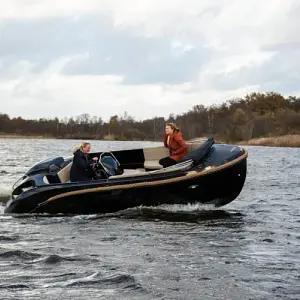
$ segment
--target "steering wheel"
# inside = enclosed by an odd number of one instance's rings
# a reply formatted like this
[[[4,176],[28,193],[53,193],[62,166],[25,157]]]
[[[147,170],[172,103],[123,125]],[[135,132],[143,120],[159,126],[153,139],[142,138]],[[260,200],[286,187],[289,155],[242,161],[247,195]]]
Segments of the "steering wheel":
[[[102,166],[99,162],[99,161],[100,160],[96,161],[91,164],[92,172],[93,179],[97,180],[102,179],[106,179],[108,178],[108,174],[105,171]]]

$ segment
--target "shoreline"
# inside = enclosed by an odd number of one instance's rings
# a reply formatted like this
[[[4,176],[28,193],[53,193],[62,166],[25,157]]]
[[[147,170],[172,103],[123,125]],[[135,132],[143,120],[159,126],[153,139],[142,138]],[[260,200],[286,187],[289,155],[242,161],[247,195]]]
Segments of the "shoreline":
[[[29,135],[12,134],[8,134],[0,133],[0,139],[57,139],[57,138],[46,136]]]
[[[299,148],[300,146],[300,134],[290,134],[292,135],[288,135],[269,137],[264,137],[252,139],[244,141],[240,141],[235,144],[241,145],[248,146],[258,146],[279,147],[288,147]]]
[[[84,141],[87,140],[94,141],[92,140],[105,141],[135,141],[158,142],[154,140],[147,140],[129,139],[109,138],[103,137],[105,138],[100,139],[96,137],[90,138],[92,137],[75,137],[77,136],[71,137],[58,137],[46,135],[26,135],[14,134],[10,134],[0,133],[0,139],[31,139],[35,140],[36,139],[43,139],[48,140],[46,139],[65,140],[80,140]]]
[[[229,141],[224,143],[231,144],[249,146],[258,146],[281,147],[293,147],[297,148],[300,147],[300,134],[291,134],[289,135],[266,137],[256,138],[248,140],[238,141]],[[0,133],[0,139],[59,139],[64,139],[85,140],[78,137],[67,138],[59,137],[55,137],[43,135],[30,135],[10,134]],[[207,138],[203,137],[199,137],[188,140],[188,142],[202,141],[204,142]],[[132,141],[130,140],[108,139],[101,139],[107,141]],[[89,138],[88,140],[98,140],[100,139],[94,138]],[[152,141],[155,142],[160,142],[158,141]],[[142,139],[138,141],[143,141]]]

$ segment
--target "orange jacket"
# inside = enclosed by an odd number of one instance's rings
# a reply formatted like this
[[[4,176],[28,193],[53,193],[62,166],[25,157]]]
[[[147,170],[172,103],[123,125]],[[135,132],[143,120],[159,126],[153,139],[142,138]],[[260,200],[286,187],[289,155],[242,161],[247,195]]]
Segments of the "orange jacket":
[[[175,159],[173,160],[178,161],[184,157],[187,153],[187,149],[188,149],[187,145],[184,141],[182,135],[180,131],[174,131],[173,134],[169,135],[169,143],[168,140],[168,135],[164,133],[163,140],[165,147],[169,149],[170,153],[170,158]]]

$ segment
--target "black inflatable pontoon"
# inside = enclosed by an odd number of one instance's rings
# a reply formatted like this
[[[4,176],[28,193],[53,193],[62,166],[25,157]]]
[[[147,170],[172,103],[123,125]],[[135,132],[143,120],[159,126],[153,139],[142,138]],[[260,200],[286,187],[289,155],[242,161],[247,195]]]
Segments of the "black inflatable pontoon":
[[[6,206],[5,212],[10,213],[91,214],[112,212],[138,206],[154,206],[162,204],[181,204],[194,203],[213,204],[218,207],[228,204],[240,194],[245,181],[247,169],[247,151],[239,146],[220,144],[215,144],[212,137],[203,143],[188,143],[189,153],[182,161],[175,165],[164,169],[158,163],[159,159],[168,155],[168,149],[161,147],[94,153],[90,155],[99,157],[99,163],[94,166],[95,180],[80,182],[70,182],[69,180],[72,157],[66,158],[59,157],[52,159],[48,159],[38,163],[28,170],[24,176],[14,184],[11,197]],[[118,168],[124,170],[123,174],[116,176]]]

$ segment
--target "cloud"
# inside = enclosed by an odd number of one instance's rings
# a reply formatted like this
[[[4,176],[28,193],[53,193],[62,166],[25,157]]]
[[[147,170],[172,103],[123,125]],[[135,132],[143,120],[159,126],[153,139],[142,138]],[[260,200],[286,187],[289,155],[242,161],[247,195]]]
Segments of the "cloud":
[[[199,104],[207,105],[243,95],[248,92],[274,90],[285,93],[295,93],[298,89],[300,61],[300,39],[298,34],[300,5],[297,0],[252,1],[248,3],[237,0],[172,0],[132,0],[127,2],[120,0],[59,0],[31,1],[11,0],[2,6],[0,13],[0,99],[2,112],[30,117],[55,116],[70,116],[86,112],[107,118],[116,113],[120,114],[125,110],[139,118],[144,118],[187,111],[192,105]]]
[[[62,58],[54,62],[46,69],[40,73],[35,73],[31,71],[36,67],[28,62],[20,62],[10,68],[18,80],[12,79],[0,83],[0,92],[9,99],[9,108],[14,116],[14,110],[22,111],[22,115],[27,117],[56,116],[61,117],[78,115],[85,112],[95,115],[103,116],[106,120],[113,114],[121,114],[126,110],[131,114],[138,117],[147,118],[157,115],[162,116],[167,116],[171,113],[179,111],[183,111],[200,102],[208,105],[210,103],[209,99],[216,99],[220,101],[227,99],[231,96],[238,96],[238,94],[248,92],[249,88],[244,88],[239,90],[222,93],[211,90],[198,93],[187,92],[192,86],[188,83],[173,85],[164,84],[164,85],[145,84],[135,85],[123,85],[123,79],[121,76],[109,75],[78,75],[68,76],[60,72],[64,65],[73,60],[82,59],[80,56]]]

